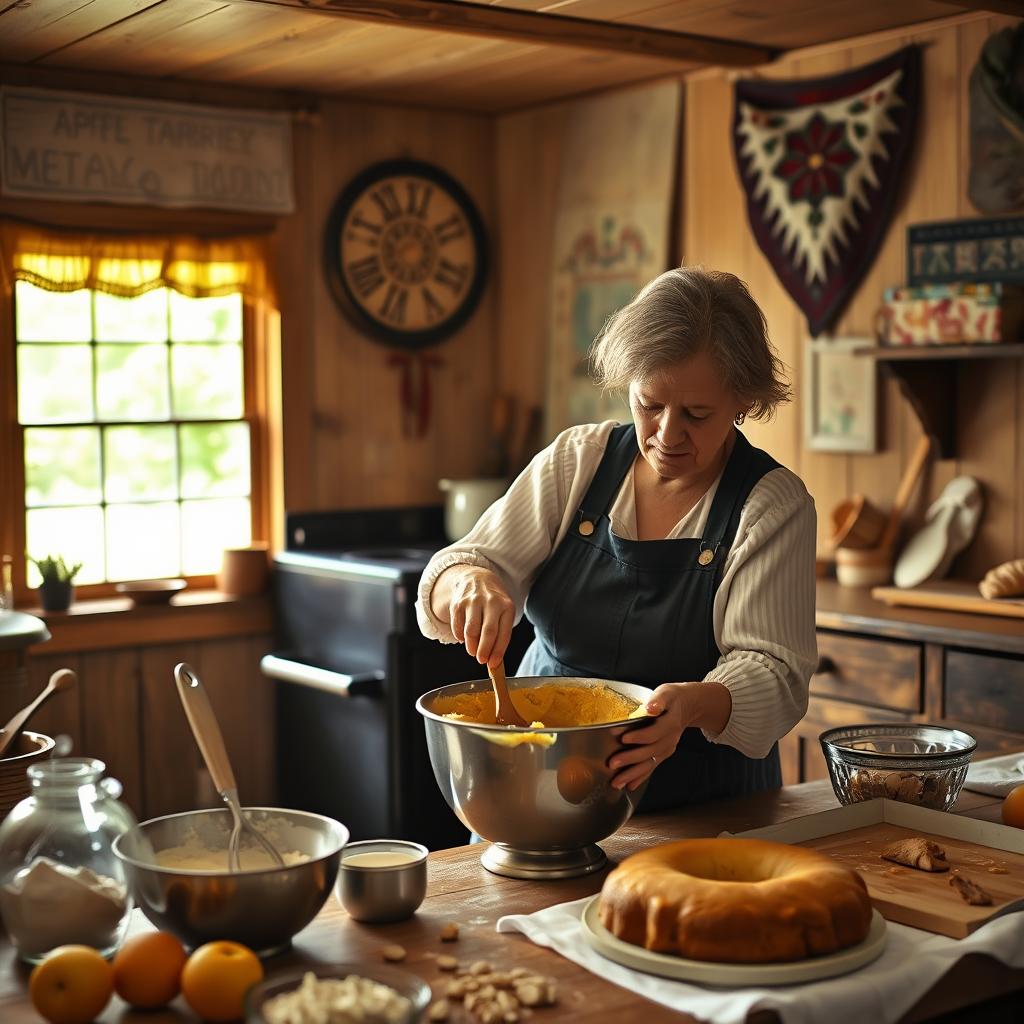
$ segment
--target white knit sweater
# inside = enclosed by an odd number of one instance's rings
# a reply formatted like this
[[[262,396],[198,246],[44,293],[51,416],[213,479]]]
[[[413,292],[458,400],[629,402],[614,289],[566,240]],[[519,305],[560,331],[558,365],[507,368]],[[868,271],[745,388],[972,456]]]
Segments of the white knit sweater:
[[[722,656],[705,678],[727,685],[732,697],[732,714],[723,732],[706,738],[732,746],[748,756],[760,758],[801,719],[806,711],[809,679],[816,665],[815,614],[815,513],[813,501],[798,477],[783,467],[767,473],[753,488],[741,512],[737,533],[727,556],[713,606],[714,637]],[[501,499],[493,504],[466,537],[433,555],[421,578],[416,609],[423,635],[447,643],[456,642],[448,623],[438,620],[430,610],[430,595],[436,576],[454,563],[486,566],[498,575],[516,605],[516,622],[522,616],[531,584],[545,561],[563,539],[601,461],[614,421],[568,428],[534,458]],[[627,474],[609,515],[612,532],[623,539],[637,540],[632,474]],[[667,538],[700,538],[718,485],[718,479],[669,534]]]

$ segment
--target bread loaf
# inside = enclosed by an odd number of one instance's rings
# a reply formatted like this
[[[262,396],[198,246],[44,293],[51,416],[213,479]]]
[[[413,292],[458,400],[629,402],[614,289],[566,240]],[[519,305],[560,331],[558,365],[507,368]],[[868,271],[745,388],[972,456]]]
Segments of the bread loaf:
[[[984,577],[979,585],[979,590],[982,596],[988,599],[1024,595],[1024,559],[1016,559],[1001,564],[990,570]]]

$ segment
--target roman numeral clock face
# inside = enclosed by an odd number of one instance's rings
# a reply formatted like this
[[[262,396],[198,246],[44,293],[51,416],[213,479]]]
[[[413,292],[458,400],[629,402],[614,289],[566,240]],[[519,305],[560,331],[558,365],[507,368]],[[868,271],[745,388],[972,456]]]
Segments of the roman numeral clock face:
[[[375,340],[399,347],[419,348],[439,342],[463,325],[477,304],[483,287],[485,267],[485,244],[482,223],[474,205],[457,182],[436,167],[415,161],[390,161],[365,170],[345,189],[332,211],[326,234],[326,262],[328,282],[340,306],[353,322]]]

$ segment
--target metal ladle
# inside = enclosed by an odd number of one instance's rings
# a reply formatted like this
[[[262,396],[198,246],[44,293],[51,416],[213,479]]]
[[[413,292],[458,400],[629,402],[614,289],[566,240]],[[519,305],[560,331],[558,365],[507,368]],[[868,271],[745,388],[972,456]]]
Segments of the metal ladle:
[[[231,872],[241,871],[239,850],[242,831],[254,838],[270,857],[276,867],[284,867],[284,861],[277,849],[244,817],[239,801],[237,785],[221,732],[207,694],[194,670],[186,663],[179,663],[174,670],[174,676],[181,701],[193,733],[215,786],[230,810],[233,822],[228,847],[228,865]]]

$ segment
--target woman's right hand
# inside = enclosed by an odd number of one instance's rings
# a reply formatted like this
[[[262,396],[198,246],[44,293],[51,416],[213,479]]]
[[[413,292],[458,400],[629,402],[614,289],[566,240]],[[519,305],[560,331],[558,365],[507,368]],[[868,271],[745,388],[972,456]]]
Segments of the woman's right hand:
[[[431,609],[437,619],[449,621],[452,634],[479,663],[495,667],[502,662],[511,637],[515,614],[515,605],[493,571],[479,566],[455,565],[444,570],[435,581],[431,594]]]

